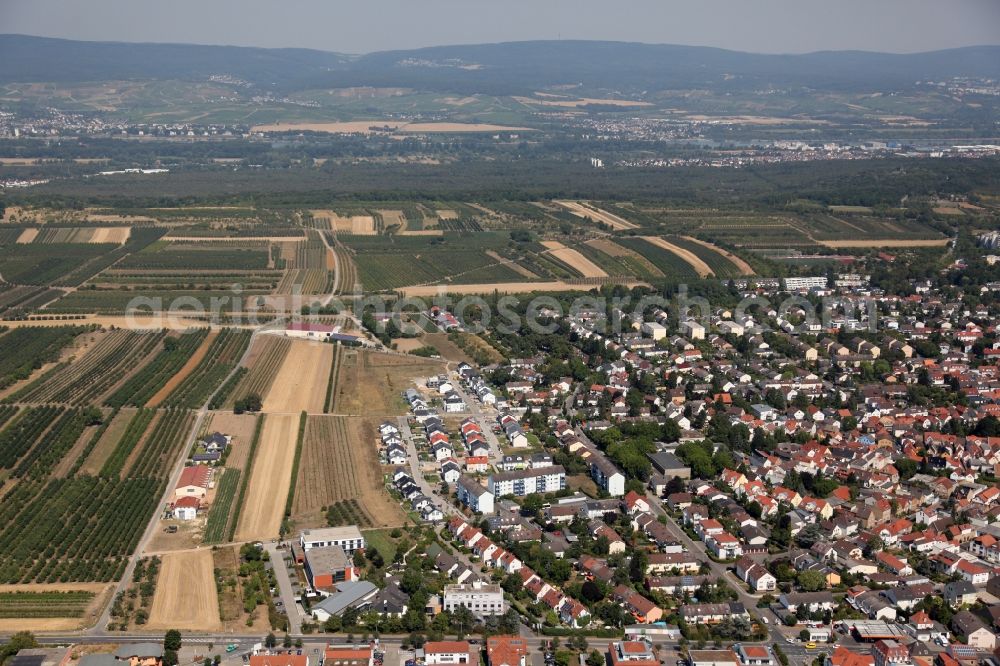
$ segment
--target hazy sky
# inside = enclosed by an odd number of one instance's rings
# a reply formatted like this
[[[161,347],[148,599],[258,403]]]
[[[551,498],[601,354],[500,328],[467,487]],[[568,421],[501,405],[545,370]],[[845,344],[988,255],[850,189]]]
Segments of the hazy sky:
[[[596,39],[717,46],[737,50],[772,53],[852,49],[911,52],[978,44],[1000,44],[1000,0],[198,0],[0,0],[0,31],[90,40],[178,42],[276,47],[304,47],[350,53],[435,45],[542,39]]]

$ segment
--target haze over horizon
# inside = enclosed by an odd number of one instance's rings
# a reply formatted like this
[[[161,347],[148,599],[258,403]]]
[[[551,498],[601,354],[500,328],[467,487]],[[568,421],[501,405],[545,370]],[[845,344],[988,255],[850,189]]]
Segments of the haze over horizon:
[[[682,5],[654,0],[636,0],[613,6],[600,0],[547,0],[542,4],[528,0],[487,3],[474,0],[372,0],[361,3],[331,3],[320,0],[292,0],[279,4],[262,0],[214,0],[210,4],[189,0],[153,4],[123,0],[5,0],[0,6],[0,32],[95,41],[155,42],[308,48],[345,53],[358,53],[429,46],[535,40],[600,40],[708,46],[758,53],[800,53],[828,50],[860,50],[904,53],[1000,43],[1000,3],[993,0],[957,0],[948,4],[933,0],[839,0],[835,3],[812,0],[702,0]]]

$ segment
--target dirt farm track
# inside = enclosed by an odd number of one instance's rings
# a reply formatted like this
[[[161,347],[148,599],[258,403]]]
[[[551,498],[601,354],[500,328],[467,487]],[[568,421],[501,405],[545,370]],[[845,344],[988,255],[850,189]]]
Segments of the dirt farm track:
[[[215,587],[212,553],[208,548],[200,550],[164,554],[147,627],[151,629],[179,629],[209,631],[221,629],[219,617],[218,598]]]

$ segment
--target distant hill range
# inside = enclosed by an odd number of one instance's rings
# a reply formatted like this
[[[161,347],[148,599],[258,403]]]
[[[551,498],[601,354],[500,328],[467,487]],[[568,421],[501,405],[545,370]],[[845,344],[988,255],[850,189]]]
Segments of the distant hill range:
[[[305,49],[273,49],[221,46],[76,41],[17,35],[0,35],[0,82],[71,82],[134,79],[204,79],[212,75],[228,75],[274,91],[353,86],[401,87],[454,93],[523,94],[555,85],[579,85],[585,89],[610,89],[628,93],[669,89],[758,90],[766,87],[861,91],[905,90],[918,81],[950,79],[955,76],[1000,78],[1000,46],[981,46],[912,54],[892,54],[852,51],[824,52],[796,55],[753,54],[706,47],[591,41],[542,41],[450,46],[379,52],[357,56]]]

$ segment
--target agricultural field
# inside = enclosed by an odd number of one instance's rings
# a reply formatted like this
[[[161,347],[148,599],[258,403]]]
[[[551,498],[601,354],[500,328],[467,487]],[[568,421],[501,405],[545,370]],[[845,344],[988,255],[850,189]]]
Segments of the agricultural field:
[[[588,219],[605,226],[614,231],[620,231],[634,229],[638,226],[617,214],[604,210],[588,202],[562,201],[555,201],[554,203],[564,208],[574,215],[584,219]]]
[[[165,333],[143,333],[121,330],[110,332],[75,361],[60,363],[8,398],[12,401],[21,402],[62,403],[77,405],[98,402],[119,382],[155,352]]]
[[[208,329],[190,329],[183,334],[176,336],[161,337],[162,342],[159,352],[137,372],[131,376],[111,395],[105,400],[105,404],[114,407],[120,407],[124,405],[141,406],[146,405],[154,395],[160,392],[201,346],[208,335]]]
[[[268,268],[269,258],[266,243],[254,241],[235,241],[227,243],[222,248],[218,242],[174,242],[158,241],[121,261],[117,266],[124,269],[164,270],[203,269],[219,270],[236,269],[264,269]]]
[[[0,275],[4,282],[24,286],[77,286],[119,261],[143,249],[156,241],[166,231],[162,228],[146,227],[133,228],[125,243],[37,243],[19,244],[15,242],[0,244]]]
[[[585,278],[598,278],[607,277],[608,275],[600,266],[590,260],[575,249],[567,247],[558,241],[542,241],[542,245],[547,249],[549,254],[565,264],[581,276]]]
[[[650,261],[638,253],[622,246],[609,239],[594,239],[575,247],[579,252],[598,265],[609,275],[617,277],[635,277],[643,279],[653,279],[663,277],[663,273]]]
[[[510,245],[507,235],[485,232],[476,234],[450,233],[435,237],[415,236],[364,237],[354,236],[342,236],[338,237],[350,250],[357,269],[357,279],[367,291],[382,291],[415,284],[498,282],[515,281],[523,277],[516,271],[486,254],[488,250],[498,251]]]
[[[27,379],[33,372],[49,362],[57,361],[63,348],[70,344],[75,338],[89,329],[79,326],[59,326],[55,327],[26,327],[7,330],[0,326],[0,388],[5,388],[20,380]]]
[[[236,401],[244,399],[248,395],[255,394],[262,397],[267,395],[283,364],[284,359],[293,345],[290,339],[274,335],[260,335],[254,341],[245,365],[247,372],[243,374],[223,403],[227,408],[231,408]]]
[[[32,243],[62,243],[125,244],[131,235],[131,227],[127,226],[107,227],[66,227],[47,225],[41,228],[26,228],[16,241],[21,244]]]
[[[337,513],[348,512],[341,518],[363,526],[389,527],[402,525],[406,518],[398,504],[387,493],[376,447],[377,440],[376,419],[311,415],[307,419],[301,462],[296,481],[296,491],[292,511],[292,518],[297,528],[325,526],[327,522],[327,512],[336,505],[341,509]]]
[[[387,354],[364,350],[344,349],[340,356],[338,373],[334,385],[332,413],[344,415],[401,415],[407,412],[401,396],[402,391],[413,386],[413,379],[441,373],[444,369],[444,363],[436,360]]]
[[[311,413],[323,413],[327,385],[334,354],[334,344],[300,340],[291,341],[286,353],[282,357],[280,367],[271,381],[269,389],[263,396],[263,411],[268,414],[277,413],[297,413],[304,411]]]
[[[676,253],[657,242],[652,242],[640,237],[621,237],[615,239],[616,243],[639,254],[651,263],[661,272],[668,277],[687,279],[699,277],[693,265]],[[703,269],[710,271],[705,265]],[[699,259],[698,263],[703,264]]]
[[[245,497],[241,497],[239,518],[235,533],[235,540],[240,541],[273,539],[278,536],[284,511],[284,499],[288,494],[299,425],[299,414],[266,414],[245,491]]]
[[[250,341],[252,332],[244,329],[224,328],[211,342],[199,363],[185,376],[176,385],[162,401],[162,405],[169,407],[184,407],[192,409],[202,406],[210,397],[240,361]]]
[[[240,483],[242,471],[238,469],[225,468],[216,483],[216,491],[214,500],[209,509],[203,539],[204,543],[213,544],[221,543],[226,540],[232,520],[234,504]]]
[[[86,626],[106,601],[110,587],[105,584],[57,584],[0,585],[0,631],[13,632],[24,630],[41,631],[75,630]]]
[[[207,549],[198,551],[167,553],[162,556],[162,562],[147,626],[151,629],[178,629],[200,631],[211,631],[221,629],[218,600],[214,582],[213,559],[211,551]]]

